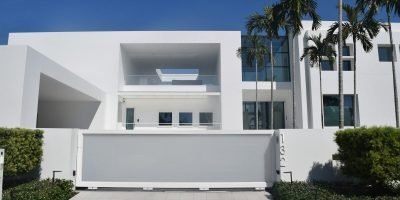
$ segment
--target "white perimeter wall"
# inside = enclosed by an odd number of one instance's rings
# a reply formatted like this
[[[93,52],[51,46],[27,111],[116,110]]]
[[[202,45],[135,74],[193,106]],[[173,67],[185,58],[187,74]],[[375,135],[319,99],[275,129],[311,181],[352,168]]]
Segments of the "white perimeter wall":
[[[266,152],[266,157],[275,157],[277,160],[272,159],[274,163],[268,163],[269,175],[276,174],[276,170],[280,170],[280,179],[284,181],[290,181],[290,175],[284,172],[292,172],[294,181],[300,181],[317,180],[330,181],[343,180],[343,176],[338,171],[338,163],[332,160],[332,155],[337,153],[337,146],[334,140],[334,133],[338,130],[334,129],[318,130],[320,129],[293,129],[291,130],[277,130],[273,136],[273,142],[265,145],[276,145],[276,152],[273,147],[269,148],[270,151]],[[51,178],[53,169],[62,171],[61,173],[57,173],[56,177],[72,180],[76,180],[72,173],[76,168],[78,141],[78,129],[41,129],[45,131],[44,137],[43,156],[41,178]],[[139,134],[151,134],[154,138],[157,134],[166,135],[193,134],[203,133],[195,130],[181,130],[177,132],[177,130],[165,131],[149,130],[145,132],[136,131]],[[96,131],[102,133],[120,133],[122,134],[133,133],[128,131],[117,130],[115,131]],[[216,130],[207,132],[211,134],[222,135],[228,132]],[[259,131],[244,131],[243,134],[257,134],[262,133]],[[84,132],[89,130],[80,130]],[[275,170],[272,166],[276,166]]]
[[[279,148],[280,155],[278,166],[280,166],[281,176],[281,180],[286,181],[290,181],[290,175],[283,172],[292,172],[293,177],[293,181],[321,180],[328,181],[333,181],[341,178],[341,176],[338,172],[336,167],[337,165],[336,161],[332,161],[332,155],[336,153],[338,148],[336,143],[334,141],[336,129],[327,129],[323,130],[319,129],[294,129],[292,130],[280,130],[275,132],[276,137],[279,137],[280,144],[276,147]]]
[[[63,171],[56,173],[56,178],[61,178],[76,181],[73,175],[73,171],[76,167],[77,137],[77,129],[41,129],[44,131],[43,158],[41,165],[41,179],[52,178],[52,173],[54,170]]]

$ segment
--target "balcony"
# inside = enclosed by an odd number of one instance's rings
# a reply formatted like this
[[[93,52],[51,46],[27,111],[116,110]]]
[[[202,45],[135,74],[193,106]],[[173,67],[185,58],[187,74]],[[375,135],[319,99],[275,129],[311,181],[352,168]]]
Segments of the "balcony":
[[[150,93],[165,92],[170,94],[175,93],[197,93],[219,92],[219,88],[220,48],[219,44],[211,43],[198,44],[188,43],[134,43],[132,44],[122,44],[121,47],[122,68],[120,76],[120,92],[135,92]]]
[[[218,81],[216,75],[204,75],[182,74],[175,74],[177,75],[173,75],[161,77],[157,75],[128,75],[126,78],[126,84],[129,85],[209,85],[214,86],[218,85]]]

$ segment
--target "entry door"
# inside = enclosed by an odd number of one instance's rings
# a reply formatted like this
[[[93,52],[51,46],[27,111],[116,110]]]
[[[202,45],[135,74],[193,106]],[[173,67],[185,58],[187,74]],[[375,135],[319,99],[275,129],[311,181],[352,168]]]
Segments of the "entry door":
[[[126,111],[126,129],[129,130],[133,130],[134,126],[134,108],[127,108]]]

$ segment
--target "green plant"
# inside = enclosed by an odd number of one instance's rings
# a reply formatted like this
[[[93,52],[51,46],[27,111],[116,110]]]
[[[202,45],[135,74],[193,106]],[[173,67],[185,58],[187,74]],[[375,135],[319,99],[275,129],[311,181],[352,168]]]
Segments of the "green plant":
[[[353,97],[356,97],[357,93],[357,42],[359,41],[362,46],[363,50],[368,53],[373,49],[372,39],[376,37],[380,33],[380,28],[384,28],[386,30],[385,26],[379,22],[369,15],[362,14],[362,8],[357,6],[354,7],[348,4],[343,4],[343,9],[346,14],[346,22],[342,23],[343,29],[343,39],[352,38],[353,46],[353,72]],[[337,43],[337,35],[333,33],[338,29],[340,23],[335,22],[328,31],[328,36],[331,37],[335,36]],[[353,109],[353,117],[355,120],[357,117],[357,110]],[[356,103],[357,101],[353,100],[353,108],[356,108],[357,107]],[[357,124],[354,120],[353,125],[355,129],[357,126]]]
[[[5,190],[3,196],[3,200],[67,200],[71,198],[75,193],[73,189],[73,185],[72,181],[62,180],[55,180],[54,183],[49,179],[38,181],[38,180],[23,184],[16,187]]]
[[[295,37],[300,34],[303,28],[302,19],[303,17],[308,16],[312,19],[312,30],[316,30],[320,27],[321,23],[320,17],[316,11],[318,4],[316,0],[280,0],[279,3],[274,6],[277,11],[275,18],[280,24],[284,23],[285,25],[286,34],[289,36],[291,32],[291,41],[294,48],[295,44]],[[291,90],[292,96],[292,118],[293,116],[292,124],[292,128],[296,128],[296,115],[297,117],[296,109],[297,105],[295,100],[295,90]],[[296,71],[295,73],[296,67],[291,67],[291,77],[295,77]],[[292,84],[292,88],[296,88],[296,79],[292,78],[291,82]],[[293,63],[296,63],[296,56],[290,55]]]
[[[372,188],[368,188],[358,185],[343,185],[321,184],[314,184],[303,182],[296,182],[292,183],[284,182],[276,182],[271,189],[271,193],[274,199],[279,200],[400,200],[400,197],[392,193],[385,193],[376,195],[372,194],[368,194]]]
[[[43,152],[42,149],[43,140],[42,142],[43,134],[43,130],[36,130],[17,128],[0,128],[0,148],[5,149],[5,156],[4,175],[5,177],[18,175],[22,174],[27,173],[39,167],[41,162]]]
[[[306,38],[307,42],[309,42],[314,43],[309,46],[304,48],[303,54],[299,60],[303,60],[306,56],[309,56],[309,62],[313,67],[316,63],[317,64],[319,71],[319,76],[320,94],[321,102],[322,100],[323,102],[322,84],[322,62],[324,58],[328,60],[331,64],[333,63],[336,57],[336,52],[332,45],[332,43],[329,38],[322,38],[322,37],[321,33],[317,36],[313,35]],[[322,101],[320,107],[321,111],[321,127],[324,128],[324,107]]]
[[[273,185],[271,193],[272,193],[274,199],[281,200],[299,200],[320,199],[333,199],[328,197],[334,196],[335,195],[325,190],[320,189],[309,184],[304,182],[284,183],[286,182],[278,182]]]
[[[258,67],[260,66],[264,66],[265,61],[265,57],[269,55],[269,50],[264,44],[264,42],[261,36],[255,35],[249,35],[243,38],[244,42],[245,45],[237,50],[237,56],[241,58],[245,58],[247,63],[248,63],[251,67],[253,63],[255,64],[256,88],[256,110],[258,110]],[[258,112],[256,112],[256,129],[260,128],[259,127],[258,125],[259,121]]]
[[[358,178],[365,183],[377,186],[386,186],[395,181],[400,181],[400,129],[388,127],[374,127],[372,128],[362,128],[341,130],[336,133],[336,138],[335,140],[339,147],[337,156],[341,163],[342,164],[341,169],[345,175],[352,176]]]

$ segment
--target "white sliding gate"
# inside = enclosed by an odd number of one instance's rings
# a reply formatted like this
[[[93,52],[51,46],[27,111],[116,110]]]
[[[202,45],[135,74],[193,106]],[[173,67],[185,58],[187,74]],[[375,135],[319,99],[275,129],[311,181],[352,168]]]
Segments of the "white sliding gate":
[[[263,188],[273,183],[276,179],[276,142],[272,131],[265,130],[261,131],[223,131],[219,130],[209,131],[178,130],[161,131],[105,131],[79,130],[78,135],[77,167],[76,186],[93,188],[104,187],[161,188],[197,188],[201,189],[216,188]]]

